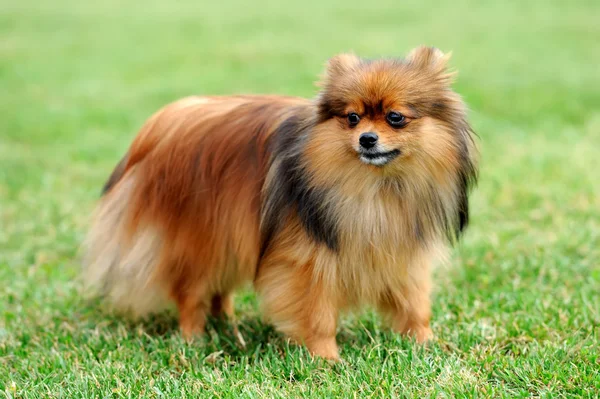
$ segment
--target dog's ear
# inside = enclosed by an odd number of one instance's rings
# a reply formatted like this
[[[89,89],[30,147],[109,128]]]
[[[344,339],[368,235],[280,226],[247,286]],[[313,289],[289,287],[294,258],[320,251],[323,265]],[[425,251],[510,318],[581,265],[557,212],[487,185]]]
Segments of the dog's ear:
[[[324,73],[318,86],[324,86],[328,83],[336,80],[340,78],[357,67],[361,62],[360,58],[354,54],[350,53],[343,53],[335,56],[328,60]]]
[[[434,47],[420,46],[410,51],[406,58],[408,62],[415,66],[423,68],[434,68],[445,69],[452,53],[445,54],[440,50]]]
[[[448,70],[448,62],[452,56],[451,52],[445,54],[440,50],[434,47],[420,46],[410,51],[406,58],[407,62],[417,68],[434,73],[448,82],[451,83],[456,73]]]

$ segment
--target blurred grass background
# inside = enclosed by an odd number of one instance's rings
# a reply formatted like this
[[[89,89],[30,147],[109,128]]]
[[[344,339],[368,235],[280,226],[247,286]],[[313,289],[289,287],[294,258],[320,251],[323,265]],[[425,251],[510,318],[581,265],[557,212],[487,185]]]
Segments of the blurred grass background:
[[[0,293],[0,395],[7,397],[139,397],[217,396],[221,397],[348,396],[570,396],[597,397],[600,386],[600,103],[600,3],[591,0],[563,1],[426,1],[322,2],[313,0],[291,3],[270,0],[205,2],[109,1],[103,2],[0,0]],[[481,183],[472,199],[473,222],[448,271],[440,275],[434,306],[435,343],[425,350],[384,330],[373,313],[345,317],[339,335],[344,363],[332,366],[311,359],[302,349],[289,345],[259,319],[254,295],[244,292],[237,304],[241,332],[249,343],[244,349],[233,338],[230,327],[211,324],[206,340],[188,345],[178,336],[174,319],[165,316],[148,323],[132,323],[102,312],[98,307],[80,300],[77,251],[101,186],[143,122],[159,106],[189,94],[272,93],[314,96],[314,83],[328,57],[342,51],[353,51],[362,56],[401,56],[420,43],[453,52],[452,66],[460,71],[455,89],[467,100],[482,149]]]

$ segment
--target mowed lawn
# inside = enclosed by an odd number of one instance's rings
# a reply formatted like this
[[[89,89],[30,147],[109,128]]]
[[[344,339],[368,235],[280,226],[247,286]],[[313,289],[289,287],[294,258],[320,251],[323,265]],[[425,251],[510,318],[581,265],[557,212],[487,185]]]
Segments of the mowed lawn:
[[[157,1],[0,0],[0,397],[132,397],[415,397],[494,396],[599,397],[600,385],[600,7],[599,1],[481,1],[401,2],[396,0],[331,2],[312,0],[286,3],[274,0],[170,3]],[[468,102],[482,150],[481,181],[472,198],[472,223],[448,267],[438,273],[433,318],[434,341],[425,349],[386,330],[372,311],[343,317],[338,336],[344,362],[333,365],[313,359],[261,321],[257,300],[250,290],[240,294],[236,306],[244,348],[227,325],[211,322],[205,338],[189,344],[179,336],[175,315],[162,315],[146,322],[132,322],[103,311],[101,305],[84,300],[77,277],[80,267],[78,250],[103,183],[145,119],[161,105],[189,94],[268,93],[314,96],[314,82],[328,56],[350,49],[363,56],[401,56],[420,43],[453,51],[452,66],[460,71],[456,88]]]

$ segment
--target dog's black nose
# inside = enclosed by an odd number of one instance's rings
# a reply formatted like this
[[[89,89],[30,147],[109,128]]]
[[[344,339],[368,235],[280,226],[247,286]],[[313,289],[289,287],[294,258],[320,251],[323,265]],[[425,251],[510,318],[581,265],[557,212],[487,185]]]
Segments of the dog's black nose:
[[[367,132],[360,135],[359,140],[360,146],[366,149],[368,149],[373,148],[376,144],[378,140],[378,138],[377,134],[371,132]]]

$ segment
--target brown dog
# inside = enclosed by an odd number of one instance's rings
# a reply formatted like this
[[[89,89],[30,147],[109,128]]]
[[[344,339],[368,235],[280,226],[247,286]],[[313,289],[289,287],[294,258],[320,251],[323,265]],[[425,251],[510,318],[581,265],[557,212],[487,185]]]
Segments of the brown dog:
[[[371,304],[390,317],[394,329],[423,341],[431,337],[430,318],[431,265],[442,258],[468,222],[468,192],[477,175],[476,152],[463,101],[450,87],[452,76],[446,69],[447,56],[432,48],[416,48],[406,59],[363,60],[353,55],[340,55],[330,60],[316,100],[269,96],[191,97],[170,104],[149,119],[108,181],[86,244],[86,280],[105,294],[117,306],[142,315],[171,299],[178,307],[182,332],[188,337],[203,331],[206,312],[233,314],[233,291],[245,282],[253,281],[262,298],[265,313],[280,331],[305,344],[314,355],[337,359],[336,324],[340,310]]]

